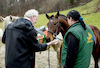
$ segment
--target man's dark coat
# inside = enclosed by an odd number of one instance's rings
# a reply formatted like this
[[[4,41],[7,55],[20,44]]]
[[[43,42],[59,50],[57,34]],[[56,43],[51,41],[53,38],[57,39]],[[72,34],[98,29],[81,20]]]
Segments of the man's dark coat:
[[[34,65],[34,62],[31,61],[35,61],[35,52],[39,51],[43,51],[46,50],[47,46],[47,44],[40,44],[36,38],[37,34],[36,32],[37,32],[34,28],[34,27],[30,21],[26,19],[22,18],[17,19],[14,23],[9,24],[5,30],[4,33],[2,40],[2,42],[6,44],[5,55],[5,64],[6,68],[31,68],[31,64]]]

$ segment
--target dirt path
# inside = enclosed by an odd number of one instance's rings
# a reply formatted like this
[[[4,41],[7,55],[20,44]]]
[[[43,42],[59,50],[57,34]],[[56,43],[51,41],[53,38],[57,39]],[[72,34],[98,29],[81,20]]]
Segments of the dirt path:
[[[36,55],[36,63],[35,68],[49,68],[48,61],[48,50],[41,52],[41,55],[40,52],[37,52]],[[56,53],[53,49],[50,49],[50,68],[57,68],[57,64]],[[5,63],[4,60],[5,62],[4,56],[5,58],[5,45],[0,45],[0,68],[5,68]],[[89,68],[94,68],[94,61],[92,56],[91,61],[91,63]],[[99,67],[100,65],[100,60],[99,62]]]
[[[48,61],[48,50],[46,51],[41,52],[41,55],[38,51],[38,53],[36,53],[36,68],[49,68]],[[57,68],[57,63],[56,52],[52,49],[50,49],[50,68]],[[90,66],[89,68],[94,68],[94,61],[92,56]],[[100,63],[99,61],[99,65],[100,67]]]
[[[0,68],[5,68],[5,45],[0,45]]]

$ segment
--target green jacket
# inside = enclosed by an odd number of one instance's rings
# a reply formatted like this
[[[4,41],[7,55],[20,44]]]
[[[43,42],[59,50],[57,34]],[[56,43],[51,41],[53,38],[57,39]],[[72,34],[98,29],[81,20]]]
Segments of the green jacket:
[[[75,63],[74,68],[88,68],[90,63],[91,56],[94,42],[94,35],[92,30],[90,29],[92,28],[88,28],[90,27],[86,25],[86,30],[84,30],[81,24],[82,23],[76,23],[72,25],[66,33],[63,40],[63,47],[61,55],[61,62],[62,66],[64,66],[67,54],[67,43],[65,39],[66,38],[68,33],[71,32],[79,41],[79,48],[77,58]]]

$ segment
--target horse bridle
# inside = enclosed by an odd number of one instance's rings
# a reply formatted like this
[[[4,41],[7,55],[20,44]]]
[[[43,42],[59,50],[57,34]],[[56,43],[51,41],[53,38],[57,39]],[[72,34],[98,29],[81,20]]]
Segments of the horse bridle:
[[[53,32],[49,30],[47,31],[53,34],[53,38],[56,38],[58,30],[59,25],[61,25],[61,23],[60,23],[58,18],[49,18],[51,19],[55,19],[59,22],[56,23],[58,23],[56,29],[56,30],[57,31]]]

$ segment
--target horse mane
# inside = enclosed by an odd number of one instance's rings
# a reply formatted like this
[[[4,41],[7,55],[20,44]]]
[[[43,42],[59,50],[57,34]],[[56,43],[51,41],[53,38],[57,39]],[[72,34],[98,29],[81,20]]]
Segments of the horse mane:
[[[67,17],[65,15],[61,14],[58,15],[64,18],[63,19],[67,21]]]
[[[61,14],[60,13],[58,17],[60,21],[61,25],[61,29],[60,32],[61,32],[63,36],[63,38],[65,34],[68,29],[69,25],[68,25],[67,19],[65,15]],[[61,22],[62,22],[66,22],[63,24]],[[67,24],[66,25],[64,24]]]

